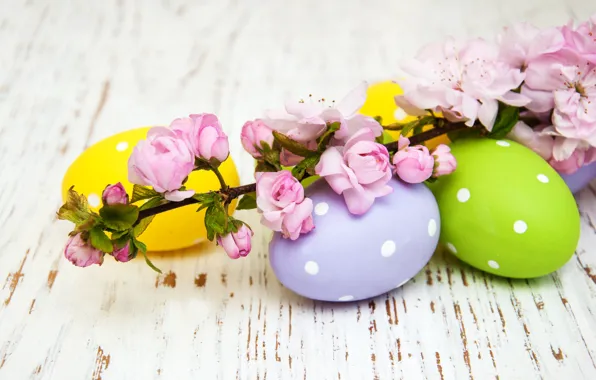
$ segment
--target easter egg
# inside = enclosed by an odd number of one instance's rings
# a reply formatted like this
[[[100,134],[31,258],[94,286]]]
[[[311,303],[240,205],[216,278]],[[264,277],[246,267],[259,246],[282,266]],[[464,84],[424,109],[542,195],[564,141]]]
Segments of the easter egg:
[[[402,95],[403,91],[399,85],[392,81],[386,81],[371,84],[367,91],[367,96],[365,102],[358,113],[372,117],[380,116],[382,119],[382,125],[389,125],[397,122],[406,123],[415,120],[416,118],[408,115],[400,108],[396,104],[394,100],[396,95]],[[440,144],[449,144],[450,142],[446,135],[442,135],[424,143],[429,149],[433,149]],[[390,142],[399,139],[400,131],[385,131],[391,138]],[[428,130],[432,126],[426,126],[423,130]],[[406,136],[411,136],[411,132]]]
[[[74,190],[85,195],[92,210],[97,211],[101,206],[101,195],[106,185],[121,182],[128,193],[132,194],[133,185],[128,180],[128,159],[135,145],[141,140],[145,138],[150,126],[123,132],[107,138],[89,147],[74,161],[68,169],[63,179],[62,186],[62,194],[64,201],[69,188],[74,185]],[[150,250],[155,251],[173,250],[190,246],[206,239],[206,232],[204,224],[204,211],[196,212],[197,206],[190,205],[157,215],[147,229],[139,238]],[[185,186],[200,193],[219,189],[219,183],[214,173],[207,171],[197,171],[191,173]],[[227,183],[231,186],[239,186],[239,178],[234,163],[230,156],[220,167],[220,171]],[[236,200],[230,206],[230,213],[236,208]]]
[[[377,199],[367,213],[357,216],[349,213],[342,195],[334,193],[323,178],[310,185],[305,194],[313,200],[314,207],[313,218],[315,229],[293,241],[275,233],[270,243],[269,250],[270,263],[275,274],[283,285],[294,292],[310,299],[326,301],[341,302],[365,299],[382,294],[402,285],[418,273],[430,259],[438,243],[440,224],[438,206],[430,190],[422,184],[411,185],[394,178],[388,183],[394,190],[391,194]]]
[[[573,193],[577,193],[589,184],[592,180],[596,179],[596,162],[583,166],[575,172],[571,174],[562,174],[561,176],[565,181],[572,192]]]
[[[450,175],[440,178],[431,186],[439,206],[442,220],[441,243],[455,256],[474,267],[501,276],[515,278],[532,278],[546,275],[562,267],[574,253],[579,239],[580,217],[573,195],[559,174],[542,158],[524,146],[509,140],[485,139],[458,140],[450,146],[457,161],[457,169]]]

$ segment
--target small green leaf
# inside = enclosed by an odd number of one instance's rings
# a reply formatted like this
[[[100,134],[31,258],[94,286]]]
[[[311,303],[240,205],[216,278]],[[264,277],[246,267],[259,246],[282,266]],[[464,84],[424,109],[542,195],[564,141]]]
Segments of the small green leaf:
[[[95,248],[105,253],[112,253],[113,249],[112,241],[110,239],[101,228],[95,227],[89,231],[89,237],[91,245]]]
[[[261,161],[259,161],[256,166],[255,168],[255,172],[275,172],[279,171],[277,168],[268,163]]]
[[[256,199],[256,194],[255,192],[251,192],[244,195],[240,200],[236,209],[239,210],[248,210],[257,208]]]
[[[479,137],[484,133],[484,129],[474,128],[470,127],[462,130],[458,130],[446,133],[449,139],[449,140],[453,142],[460,139],[467,138],[474,138]]]
[[[137,206],[133,205],[116,204],[109,206],[103,206],[99,211],[99,213],[105,226],[116,231],[126,230],[132,228],[138,217],[139,209]]]
[[[280,151],[278,150],[274,150],[269,147],[267,143],[263,143],[263,148],[261,151],[262,157],[264,161],[272,167],[278,169],[276,170],[281,170],[280,157]]]
[[[317,146],[317,150],[321,152],[325,150],[329,142],[333,136],[336,131],[340,129],[341,123],[339,122],[335,122],[330,124],[329,124],[326,131],[317,139],[318,144]]]
[[[512,106],[499,102],[499,109],[492,131],[488,133],[488,137],[496,139],[501,139],[506,137],[513,128],[518,121],[519,117],[520,108]]]
[[[147,249],[145,244],[135,239],[134,238],[133,242],[136,248],[143,254],[146,264],[156,272],[162,274],[162,271],[154,265],[148,257],[146,253],[147,253]],[[136,257],[136,252],[135,255]]]
[[[138,201],[155,197],[161,195],[154,190],[148,187],[137,185],[135,184],[133,187],[133,192],[132,196],[131,203],[134,203]]]
[[[208,240],[213,241],[216,235],[220,235],[225,233],[226,231],[228,217],[223,206],[221,202],[216,202],[218,203],[214,203],[207,208],[205,215],[205,228],[206,226]]]
[[[86,220],[76,225],[75,230],[76,232],[80,232],[87,231],[93,228],[98,222],[98,216],[93,214],[90,214]]]
[[[297,180],[302,180],[304,176],[307,171],[312,171],[319,161],[321,156],[319,154],[315,154],[305,158],[296,165],[292,170],[292,174]]]
[[[303,145],[296,141],[276,131],[273,131],[274,138],[281,146],[290,152],[303,157],[305,157],[315,152],[308,149]]]
[[[153,220],[155,215],[141,219],[137,225],[133,229],[133,233],[134,237],[140,236],[146,229]],[[152,208],[158,206],[166,201],[159,196],[150,199],[139,208],[139,211]]]
[[[86,222],[92,214],[89,210],[87,200],[85,196],[74,191],[74,185],[68,191],[67,200],[60,208],[57,214],[58,219],[67,220],[77,225]]]
[[[112,234],[112,242],[116,249],[120,249],[124,247],[125,245],[131,241],[131,239],[127,232],[123,235],[116,237]],[[133,245],[135,244],[130,244]]]
[[[193,170],[212,170],[212,168],[209,162],[205,160],[200,158],[196,158],[195,161],[195,169]]]

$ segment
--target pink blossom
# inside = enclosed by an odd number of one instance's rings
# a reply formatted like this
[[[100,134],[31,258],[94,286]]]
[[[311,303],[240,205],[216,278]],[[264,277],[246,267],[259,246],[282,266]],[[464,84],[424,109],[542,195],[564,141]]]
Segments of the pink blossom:
[[[116,185],[108,185],[104,190],[102,194],[102,200],[105,205],[124,204],[128,204],[129,200],[129,196],[123,186],[119,181]]]
[[[219,245],[223,247],[228,256],[233,259],[237,259],[240,257],[246,257],[250,253],[251,249],[251,237],[253,234],[251,230],[245,225],[242,225],[237,232],[233,232],[226,235],[222,237],[218,237],[217,241]]]
[[[577,149],[568,158],[564,160],[558,161],[553,158],[549,159],[549,164],[556,170],[560,173],[565,174],[572,174],[584,165],[585,161],[585,151]]]
[[[180,118],[173,121],[170,126],[173,131],[184,140],[194,156],[208,161],[214,158],[221,162],[225,161],[229,154],[229,144],[227,135],[223,131],[221,125],[216,115],[205,113],[203,114],[192,114],[186,118]]]
[[[296,205],[293,212],[286,215],[283,219],[281,230],[283,236],[292,240],[296,240],[301,234],[306,234],[314,229],[314,225],[312,216],[313,208],[313,201],[309,198],[305,198],[302,202]]]
[[[532,150],[541,156],[544,160],[549,160],[552,156],[554,141],[553,137],[539,132],[545,127],[539,128],[534,130],[522,121],[516,123],[516,124],[508,135],[508,138],[521,144]]]
[[[70,237],[67,242],[64,252],[66,258],[74,265],[80,267],[86,267],[95,264],[102,265],[104,256],[104,253],[99,250],[92,247],[90,243],[84,241],[80,233]]]
[[[175,132],[163,127],[155,127],[148,132],[146,140],[141,140],[135,147],[128,161],[128,178],[130,182],[140,185],[151,186],[159,193],[165,193],[165,198],[172,201],[179,201],[192,196],[195,191],[180,191],[181,184],[194,168],[194,157],[184,141],[178,138]]]
[[[315,169],[316,173],[325,178],[332,189],[338,194],[343,194],[345,200],[350,213],[358,215],[363,214],[370,209],[375,199],[390,194],[394,190],[387,184],[392,177],[389,153],[383,145],[374,142],[375,135],[371,129],[361,129],[349,139],[344,147],[333,146],[326,149]]]
[[[433,173],[435,163],[435,159],[430,154],[427,148],[422,145],[416,145],[414,146],[407,146],[400,149],[394,154],[393,163],[395,167],[395,171],[399,178],[408,183],[420,183],[430,178]]]
[[[530,63],[526,71],[527,77],[522,93],[531,98],[532,102],[526,107],[535,112],[546,112],[554,108],[552,119],[553,124],[556,130],[560,135],[574,140],[578,142],[584,141],[592,146],[596,146],[596,65],[588,62],[577,54],[569,50],[562,50],[556,53],[542,56]]]
[[[262,120],[258,119],[253,121],[247,121],[244,125],[241,132],[241,142],[245,150],[255,158],[260,158],[261,154],[260,150],[264,149],[262,143],[266,143],[269,147],[273,147],[274,138],[271,130]]]
[[[324,133],[329,123],[340,122],[340,128],[335,134],[336,139],[345,142],[360,129],[365,128],[371,129],[376,137],[381,135],[383,130],[380,124],[373,118],[359,114],[358,112],[366,100],[366,93],[368,86],[367,82],[363,82],[355,88],[341,101],[336,105],[327,106],[324,100],[316,101],[303,101],[286,103],[285,109],[268,111],[264,122],[271,128],[282,133],[299,142],[307,142],[315,140]]]
[[[407,63],[403,68],[408,77],[403,80],[398,81],[405,93],[395,98],[397,104],[410,115],[422,115],[429,109],[442,113],[449,121],[465,121],[466,125],[473,126],[477,119],[490,131],[494,124],[498,111],[498,101],[519,107],[528,103],[529,99],[513,91],[523,82],[524,74],[518,69],[498,60],[498,48],[481,39],[462,42],[449,39],[441,44],[431,44],[422,49],[414,60]]]
[[[262,214],[261,223],[274,231],[282,232],[285,237],[289,237],[294,240],[299,234],[310,232],[314,226],[309,218],[312,213],[313,206],[311,200],[304,197],[304,188],[296,178],[288,170],[283,170],[278,172],[262,172],[256,173],[256,189],[258,210]]]
[[[566,48],[578,53],[583,59],[595,64],[596,64],[596,14],[593,14],[589,20],[581,24],[576,28],[574,28],[572,23],[561,28],[562,35],[564,36],[565,48]]]
[[[121,262],[127,262],[131,259],[130,254],[130,242],[128,242],[125,246],[119,249],[114,248],[112,255],[116,261]]]
[[[444,144],[439,144],[434,150],[431,154],[433,157],[435,162],[432,176],[437,177],[450,174],[456,169],[457,163],[455,158],[451,152],[450,147]]]
[[[522,22],[506,28],[499,37],[499,59],[518,69],[524,70],[531,61],[545,54],[553,53],[561,49],[565,43],[562,32],[555,28],[547,28],[542,30],[528,23]]]

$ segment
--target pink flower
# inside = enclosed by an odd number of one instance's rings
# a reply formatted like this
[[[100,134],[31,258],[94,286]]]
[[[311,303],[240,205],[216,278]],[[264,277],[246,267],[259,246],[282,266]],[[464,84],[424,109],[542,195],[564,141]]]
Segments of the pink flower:
[[[518,23],[510,27],[505,28],[503,32],[499,37],[499,43],[500,47],[499,58],[513,67],[524,70],[531,61],[545,54],[556,52],[562,48],[565,42],[562,33],[556,28],[547,28],[542,30],[528,23]]]
[[[417,145],[415,146],[405,146],[401,148],[394,154],[393,163],[395,166],[395,173],[404,181],[410,183],[420,183],[430,178],[433,173],[435,163],[435,159],[430,154],[427,148],[422,145]]]
[[[207,114],[192,114],[187,118],[180,118],[175,120],[170,124],[170,128],[179,136],[184,140],[194,156],[208,161],[214,158],[221,162],[225,161],[229,154],[229,144],[227,135],[223,131],[221,125],[216,115]]]
[[[312,217],[313,207],[313,203],[311,199],[305,198],[302,202],[297,204],[292,213],[287,214],[283,219],[281,230],[283,236],[292,240],[296,240],[301,234],[306,234],[314,229],[314,225]]]
[[[553,158],[549,159],[549,164],[556,170],[560,173],[565,174],[572,174],[580,168],[585,164],[585,151],[577,149],[568,158],[564,160],[558,161]]]
[[[451,121],[465,121],[466,125],[471,126],[478,120],[490,131],[494,124],[498,111],[498,101],[519,107],[528,103],[529,99],[513,91],[523,82],[524,75],[520,70],[498,60],[498,49],[484,40],[476,39],[464,43],[449,39],[442,44],[431,44],[420,51],[415,60],[409,62],[402,68],[410,76],[399,82],[404,90],[404,95],[395,97],[396,103],[409,115],[422,115],[429,109],[442,113]]]
[[[285,110],[267,111],[264,122],[271,128],[282,133],[299,142],[307,142],[315,140],[325,132],[328,123],[340,122],[340,128],[335,134],[335,138],[345,142],[360,129],[365,128],[371,129],[376,137],[381,135],[383,130],[380,124],[372,118],[357,113],[365,102],[368,85],[365,81],[355,88],[341,101],[336,105],[326,106],[324,99],[316,102],[312,100],[286,103]]]
[[[554,108],[552,119],[553,124],[556,130],[560,135],[574,140],[578,142],[584,141],[592,146],[596,146],[596,65],[588,62],[572,51],[562,50],[554,54],[545,55],[531,62],[526,71],[527,77],[522,93],[533,99],[526,107],[535,112],[546,112]]]
[[[102,196],[103,203],[106,205],[123,204],[128,204],[129,200],[129,197],[123,185],[119,182],[114,185],[108,185],[104,190]]]
[[[583,23],[574,29],[572,23],[561,28],[561,31],[564,37],[565,43],[565,48],[569,49],[576,52],[584,59],[596,65],[596,14],[591,16],[590,20]]]
[[[432,176],[437,177],[450,174],[456,169],[457,163],[455,158],[451,152],[450,147],[444,144],[439,144],[434,150],[431,154],[434,158],[435,163],[433,172]]]
[[[251,249],[251,237],[253,233],[246,225],[242,225],[237,232],[228,234],[222,237],[220,235],[217,240],[218,244],[223,247],[228,256],[233,259],[237,259],[240,257],[246,257],[250,253]]]
[[[259,212],[262,214],[261,223],[274,231],[282,232],[285,237],[289,237],[295,240],[299,234],[310,232],[313,228],[311,216],[313,208],[312,201],[304,196],[304,189],[298,180],[287,170],[283,170],[278,172],[262,172],[256,173],[257,180],[256,184],[257,204]]]
[[[244,125],[241,132],[241,141],[244,148],[249,154],[255,158],[260,158],[262,153],[258,151],[263,149],[262,143],[266,143],[269,147],[273,147],[274,138],[271,129],[264,124],[262,120],[258,119],[254,121],[247,121]]]
[[[74,265],[80,267],[86,267],[95,264],[102,265],[104,256],[104,253],[97,249],[96,249],[82,239],[80,233],[73,236],[68,239],[64,252],[66,258]]]
[[[387,184],[392,177],[389,153],[383,145],[374,142],[374,132],[369,129],[361,129],[349,139],[344,147],[333,146],[328,148],[322,155],[320,160],[315,169],[316,173],[325,178],[332,189],[338,194],[343,194],[345,200],[350,213],[359,215],[363,214],[370,209],[375,199],[390,194],[394,190]]]
[[[517,142],[525,146],[540,155],[543,159],[548,160],[552,157],[554,142],[554,138],[546,134],[541,134],[540,132],[544,127],[534,130],[522,121],[519,121],[513,128],[507,137],[512,140]]]
[[[125,246],[117,250],[115,246],[112,254],[115,260],[119,262],[128,262],[130,259],[129,254],[130,256],[130,242],[128,242]]]
[[[163,127],[155,127],[148,132],[147,139],[139,142],[135,147],[128,161],[128,178],[130,182],[141,185],[152,186],[158,193],[165,193],[165,198],[172,201],[179,201],[192,196],[195,191],[180,191],[179,189],[185,179],[192,171],[194,167],[194,158],[184,141],[180,140],[173,131]]]

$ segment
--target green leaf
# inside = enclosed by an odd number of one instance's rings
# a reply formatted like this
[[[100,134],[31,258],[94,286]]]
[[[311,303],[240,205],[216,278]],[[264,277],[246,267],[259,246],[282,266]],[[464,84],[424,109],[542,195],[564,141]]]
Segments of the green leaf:
[[[205,226],[207,231],[207,235],[208,240],[213,241],[216,235],[223,235],[226,231],[228,217],[222,204],[219,202],[213,204],[207,208],[205,215]]]
[[[469,138],[474,138],[479,137],[484,133],[484,129],[474,128],[467,128],[465,129],[456,131],[448,132],[447,135],[450,141],[454,142],[455,141],[460,139]]]
[[[239,201],[238,205],[236,209],[239,210],[248,210],[257,208],[256,199],[256,194],[255,192],[251,192],[244,195]]]
[[[131,238],[127,231],[126,233],[117,237],[115,237],[113,233],[112,236],[112,242],[116,249],[120,249],[124,247],[127,243],[131,241]],[[132,242],[131,245],[133,245]]]
[[[131,203],[134,203],[138,201],[155,197],[161,195],[154,190],[148,187],[137,185],[135,184],[133,187],[133,192],[132,196]]]
[[[256,166],[255,168],[255,172],[275,172],[279,171],[277,168],[268,163],[261,161],[259,161]]]
[[[324,151],[328,144],[330,140],[333,136],[336,131],[340,129],[341,123],[339,122],[336,122],[329,124],[326,131],[317,139],[318,144],[317,146],[317,150],[321,152]]]
[[[141,219],[137,225],[133,229],[133,236],[136,237],[140,236],[146,229],[153,220],[155,215]],[[142,205],[139,209],[139,211],[152,208],[158,206],[166,201],[160,196],[158,196],[150,199]]]
[[[67,200],[60,208],[57,214],[58,219],[67,220],[77,225],[86,222],[92,214],[89,210],[87,200],[85,196],[74,191],[74,185],[68,191]]]
[[[112,241],[110,239],[101,228],[95,227],[89,231],[89,237],[91,245],[95,248],[105,253],[112,253],[113,249]]]
[[[158,273],[162,274],[162,271],[154,265],[148,257],[146,253],[147,253],[147,248],[145,244],[140,241],[133,239],[133,243],[136,248],[143,254],[146,264],[151,268]],[[136,252],[135,255],[136,257]]]
[[[315,154],[308,157],[299,162],[292,170],[292,175],[300,181],[304,176],[307,171],[311,171],[308,169],[313,169],[318,163],[321,157],[319,154]]]
[[[265,163],[278,170],[281,170],[280,157],[280,151],[271,149],[267,143],[263,143],[263,149],[261,150],[262,158],[265,162]]]
[[[488,137],[496,139],[501,139],[506,137],[513,128],[518,121],[519,117],[520,108],[512,106],[499,102],[499,109],[492,131],[488,133]]]
[[[196,158],[195,161],[195,169],[193,170],[212,170],[212,168],[209,162],[205,160],[200,158]]]
[[[105,226],[116,231],[123,231],[132,228],[138,217],[139,209],[137,206],[133,205],[116,204],[109,206],[105,206],[100,209],[99,213]]]
[[[90,214],[86,220],[76,225],[75,230],[77,232],[88,231],[94,227],[95,227],[98,222],[98,218],[99,219],[97,215]]]
[[[274,138],[281,146],[290,152],[303,157],[305,157],[315,152],[308,149],[303,145],[296,141],[276,131],[273,131]]]

